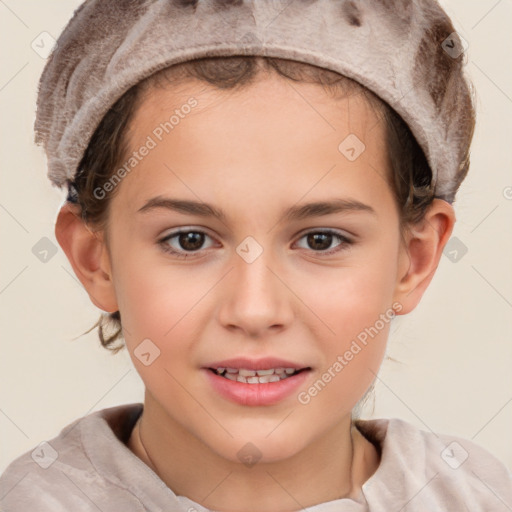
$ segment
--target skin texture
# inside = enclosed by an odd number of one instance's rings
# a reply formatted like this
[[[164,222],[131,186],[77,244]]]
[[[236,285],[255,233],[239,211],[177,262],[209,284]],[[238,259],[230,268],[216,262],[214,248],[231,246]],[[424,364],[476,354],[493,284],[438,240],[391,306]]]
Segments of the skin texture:
[[[398,211],[385,177],[388,172],[383,126],[363,98],[333,99],[315,84],[292,83],[271,74],[247,88],[236,91],[221,91],[194,81],[181,86],[149,89],[130,126],[130,148],[138,149],[155,127],[193,96],[199,103],[119,184],[110,209],[109,244],[79,219],[73,205],[63,205],[56,224],[56,237],[94,304],[106,312],[120,310],[127,348],[146,387],[144,411],[128,445],[174,491],[216,510],[241,512],[253,510],[290,511],[343,497],[354,497],[380,464],[376,449],[351,424],[351,411],[373,381],[385,354],[389,323],[306,406],[298,402],[296,392],[276,405],[251,407],[232,403],[213,391],[201,368],[212,361],[238,356],[257,358],[275,355],[313,368],[301,390],[306,390],[347,350],[357,335],[398,303],[397,315],[413,311],[433,276],[456,219],[451,205],[436,198],[423,223],[413,226],[401,244]],[[375,212],[349,211],[293,221],[282,220],[282,211],[293,205],[338,198],[354,199],[371,206]],[[155,195],[206,202],[226,211],[226,221],[160,209],[142,213],[136,211]],[[159,241],[179,228],[206,232],[202,247],[186,260],[164,252]],[[352,163],[337,148],[350,132],[363,141],[367,149]],[[145,367],[133,352],[147,337],[160,349],[160,356]],[[235,250],[248,235],[255,239],[264,252],[249,264]],[[236,454],[249,441],[261,451],[261,460],[250,468],[242,464]],[[329,228],[349,238],[351,245],[334,236],[318,246],[304,234]],[[176,237],[165,242],[177,251],[186,252],[188,247]],[[344,249],[327,256],[321,253],[339,247]],[[139,440],[140,431],[147,454]]]

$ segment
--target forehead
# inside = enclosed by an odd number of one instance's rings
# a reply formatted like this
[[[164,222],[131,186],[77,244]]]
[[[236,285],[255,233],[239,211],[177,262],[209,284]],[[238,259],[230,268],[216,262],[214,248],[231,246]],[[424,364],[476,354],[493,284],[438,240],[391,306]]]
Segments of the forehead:
[[[145,92],[131,121],[128,140],[131,155],[150,143],[152,147],[123,180],[120,193],[136,209],[151,195],[161,194],[163,187],[170,191],[179,190],[190,196],[199,191],[204,195],[219,186],[231,187],[233,191],[255,192],[259,188],[267,188],[267,197],[278,196],[281,190],[289,199],[312,188],[319,189],[366,170],[373,188],[386,186],[375,174],[386,175],[385,129],[377,113],[361,95],[352,94],[344,98],[334,98],[319,85],[299,83],[271,75],[241,89],[223,90],[195,80],[172,86],[150,88]],[[353,161],[354,151],[361,154]],[[352,187],[358,181],[352,179]],[[315,185],[319,180],[325,183]]]

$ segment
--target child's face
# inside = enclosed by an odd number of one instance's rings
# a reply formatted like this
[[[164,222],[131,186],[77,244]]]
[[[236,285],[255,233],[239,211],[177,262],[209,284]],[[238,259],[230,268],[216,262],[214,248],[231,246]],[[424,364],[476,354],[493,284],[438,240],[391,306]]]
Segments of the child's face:
[[[245,443],[252,442],[268,461],[290,456],[348,422],[352,409],[373,381],[384,356],[394,301],[401,301],[398,285],[409,263],[400,241],[398,212],[386,177],[385,127],[361,97],[334,101],[319,86],[296,83],[273,77],[237,92],[218,90],[196,82],[174,89],[152,89],[131,123],[130,151],[137,151],[151,139],[156,143],[121,182],[110,208],[111,273],[128,349],[147,389],[146,412],[159,420],[163,431],[189,432],[213,451],[234,461]],[[311,369],[303,373],[295,387],[276,402],[244,405],[223,395],[213,386],[209,368],[214,362],[237,357],[256,359],[275,356]],[[225,219],[158,208],[140,211],[148,201],[156,197],[208,204],[225,213]],[[285,211],[308,203],[342,200],[367,204],[364,208],[291,219],[282,218]],[[160,351],[160,355],[147,367],[136,355],[138,346],[148,338]],[[177,110],[179,120],[168,134],[156,129]],[[349,138],[343,153],[337,148],[349,134],[355,134],[366,147],[354,161],[361,148]],[[190,239],[176,237],[159,242],[179,229],[191,231]],[[186,260],[164,251],[164,245],[190,255]],[[328,235],[322,238],[318,232],[332,229],[351,242]],[[149,343],[144,351],[150,363],[156,350]],[[193,96],[198,106],[182,109]],[[320,379],[316,393],[310,389]]]

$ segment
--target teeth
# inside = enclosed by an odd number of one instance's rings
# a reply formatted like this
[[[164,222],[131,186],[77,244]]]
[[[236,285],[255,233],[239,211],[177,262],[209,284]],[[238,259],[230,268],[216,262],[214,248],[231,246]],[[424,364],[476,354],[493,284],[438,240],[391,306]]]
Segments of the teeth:
[[[243,369],[239,369],[239,375],[241,376],[248,377],[252,377],[256,375],[256,371]]]
[[[230,380],[249,384],[277,382],[278,381],[287,378],[297,371],[295,368],[284,368],[280,367],[275,369],[259,370],[240,369],[220,367],[216,369],[216,373]]]
[[[274,373],[274,369],[271,369],[267,370],[257,370],[258,377],[259,376],[263,376],[270,375]]]

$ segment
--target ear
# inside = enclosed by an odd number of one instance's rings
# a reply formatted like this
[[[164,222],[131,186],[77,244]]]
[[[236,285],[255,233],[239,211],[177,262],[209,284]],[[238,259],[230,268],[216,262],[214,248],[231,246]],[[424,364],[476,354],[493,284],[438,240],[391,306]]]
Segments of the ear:
[[[407,314],[416,307],[433,277],[440,261],[443,249],[450,237],[455,223],[455,213],[453,207],[447,201],[435,198],[430,206],[423,220],[416,224],[409,226],[409,232],[404,235],[405,239],[400,250],[399,269],[394,299],[403,306],[396,314]]]
[[[55,235],[59,244],[64,251],[76,275],[84,287],[94,305],[106,312],[116,312],[118,308],[112,277],[110,257],[102,236],[96,232],[91,231],[80,216],[80,209],[76,204],[66,203],[60,208],[55,227]]]

